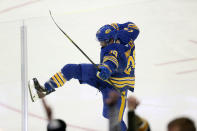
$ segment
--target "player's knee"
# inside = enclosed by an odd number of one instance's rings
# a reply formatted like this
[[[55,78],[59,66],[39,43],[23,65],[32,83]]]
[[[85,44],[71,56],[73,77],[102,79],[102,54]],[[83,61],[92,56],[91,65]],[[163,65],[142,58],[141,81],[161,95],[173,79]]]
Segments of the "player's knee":
[[[64,66],[61,70],[61,71],[66,78],[67,82],[68,81],[73,78],[78,79],[82,78],[81,77],[81,68],[79,64],[68,64]]]

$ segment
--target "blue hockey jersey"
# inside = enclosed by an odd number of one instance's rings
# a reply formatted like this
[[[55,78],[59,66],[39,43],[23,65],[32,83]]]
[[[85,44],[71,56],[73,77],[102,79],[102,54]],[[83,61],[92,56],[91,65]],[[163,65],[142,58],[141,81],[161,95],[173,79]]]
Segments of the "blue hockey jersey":
[[[113,23],[112,25],[117,31],[117,39],[120,40],[120,43],[114,43],[107,46],[101,48],[100,60],[100,64],[103,64],[108,66],[112,73],[111,78],[110,76],[111,81],[117,88],[125,90],[125,89],[129,89],[130,91],[134,91],[135,77],[135,46],[134,41],[139,33],[139,30],[136,25],[131,22],[128,22],[124,24],[117,24]],[[107,79],[106,82],[110,83]]]
[[[125,46],[121,44],[114,43],[101,49],[101,57],[100,61],[102,65],[103,64],[108,65],[112,72],[112,74],[110,78],[114,85],[118,88],[123,89],[127,88],[132,91],[134,90],[135,78],[135,47],[125,47]],[[107,81],[107,80],[105,81],[109,83],[111,83]]]

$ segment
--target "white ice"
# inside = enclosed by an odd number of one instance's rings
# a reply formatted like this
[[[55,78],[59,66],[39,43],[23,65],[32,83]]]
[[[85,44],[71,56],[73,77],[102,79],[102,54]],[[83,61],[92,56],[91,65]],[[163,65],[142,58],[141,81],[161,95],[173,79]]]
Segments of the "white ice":
[[[1,0],[0,5],[0,90],[0,130],[5,131],[21,131],[21,79],[20,28],[24,22],[27,27],[28,57],[28,79],[36,77],[43,83],[66,64],[71,63],[90,63],[56,27],[49,16],[48,10],[51,10],[57,22],[70,36],[87,54],[95,63],[99,63],[99,55],[100,49],[99,44],[95,39],[95,34],[99,27],[105,24],[115,22],[121,23],[131,21],[137,24],[141,31],[139,36],[136,41],[136,82],[135,93],[128,93],[137,97],[142,102],[136,111],[139,115],[148,120],[153,131],[165,131],[168,122],[176,117],[183,116],[187,116],[197,122],[197,37],[197,0],[71,0]],[[53,110],[54,117],[63,119],[69,124],[68,131],[81,131],[89,129],[100,131],[108,131],[108,121],[102,117],[102,96],[97,90],[87,85],[80,85],[77,80],[71,80],[65,84],[65,86],[59,89],[54,93],[47,97],[47,101]],[[46,116],[40,101],[33,104],[29,98],[28,104],[29,112],[28,127],[29,131],[42,131],[46,130]],[[126,112],[124,118],[127,123]]]

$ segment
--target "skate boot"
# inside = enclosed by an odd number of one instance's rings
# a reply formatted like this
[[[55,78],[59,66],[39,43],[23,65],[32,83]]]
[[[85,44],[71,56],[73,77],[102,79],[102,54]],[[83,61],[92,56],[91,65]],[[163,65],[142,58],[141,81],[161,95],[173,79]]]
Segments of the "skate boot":
[[[28,86],[32,102],[34,102],[40,98],[40,99],[44,97],[54,91],[55,91],[55,89],[51,91],[49,91],[43,86],[41,86],[36,78],[34,78],[28,82]]]

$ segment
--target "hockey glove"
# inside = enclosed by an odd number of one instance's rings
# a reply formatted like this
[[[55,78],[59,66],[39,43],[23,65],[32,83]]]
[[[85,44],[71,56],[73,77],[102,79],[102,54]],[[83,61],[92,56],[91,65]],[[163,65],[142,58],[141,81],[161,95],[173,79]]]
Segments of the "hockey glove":
[[[108,67],[105,66],[107,65],[102,65],[100,66],[99,67],[100,71],[97,72],[97,77],[103,80],[107,80],[111,75],[112,72],[111,71]]]

